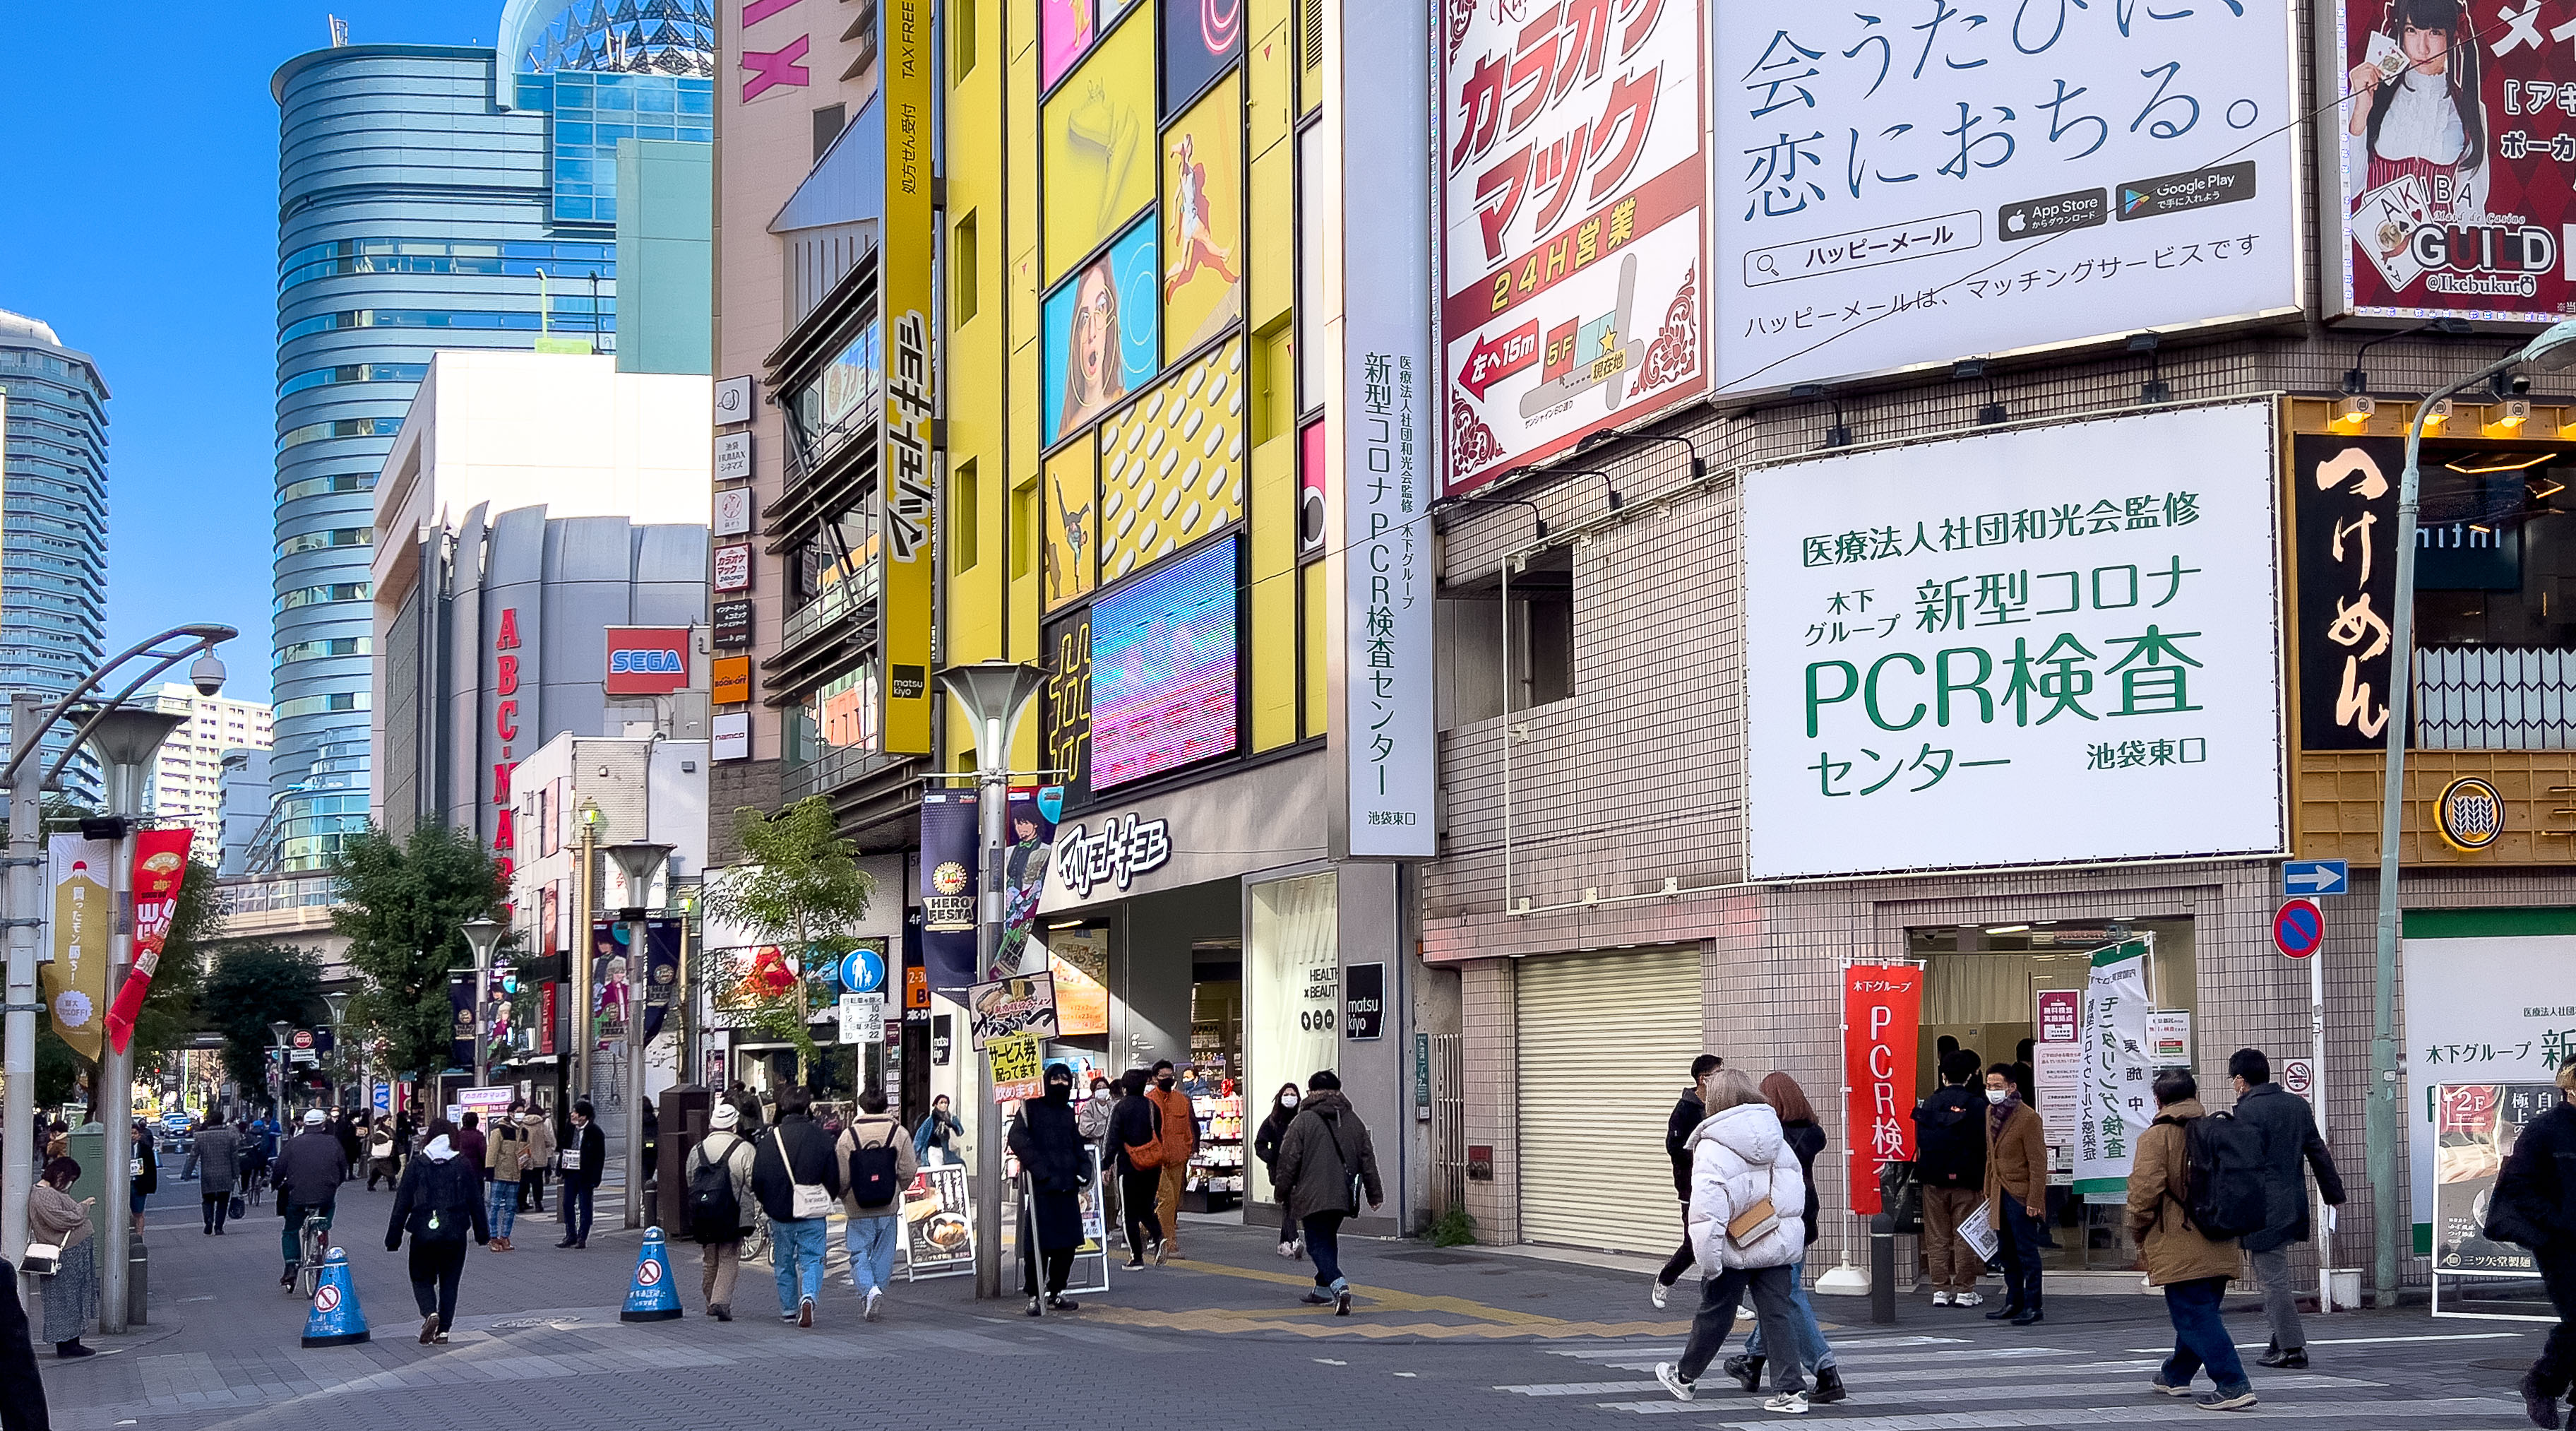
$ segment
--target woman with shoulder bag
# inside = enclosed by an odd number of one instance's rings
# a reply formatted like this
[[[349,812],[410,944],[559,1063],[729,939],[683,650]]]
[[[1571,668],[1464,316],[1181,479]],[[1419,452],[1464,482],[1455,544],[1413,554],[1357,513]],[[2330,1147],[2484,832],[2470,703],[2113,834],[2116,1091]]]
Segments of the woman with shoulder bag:
[[[31,1189],[28,1206],[31,1264],[39,1247],[48,1244],[57,1249],[57,1266],[44,1287],[44,1337],[55,1344],[58,1358],[73,1359],[97,1354],[79,1340],[97,1306],[99,1290],[89,1212],[97,1198],[72,1199],[67,1191],[81,1175],[81,1166],[69,1157],[56,1157],[47,1164],[40,1181]]]
[[[1158,1265],[1163,1259],[1163,1230],[1155,1207],[1161,1176],[1162,1115],[1153,1102],[1142,1095],[1151,1077],[1146,1069],[1132,1068],[1121,1079],[1124,1092],[1112,1115],[1108,1136],[1117,1161],[1129,1252],[1128,1269],[1142,1269],[1149,1247]]]
[[[411,1237],[409,1272],[416,1303],[423,1316],[419,1337],[421,1344],[445,1343],[453,1322],[469,1234],[474,1242],[488,1244],[490,1238],[481,1168],[451,1144],[456,1128],[442,1117],[431,1122],[422,1152],[406,1169],[397,1191],[385,1240],[387,1252],[399,1251],[406,1231]]]
[[[1762,1078],[1760,1091],[1781,1118],[1784,1137],[1797,1156],[1806,1188],[1802,1216],[1806,1228],[1799,1261],[1791,1265],[1790,1295],[1803,1338],[1796,1344],[1803,1367],[1814,1374],[1815,1387],[1808,1400],[1818,1404],[1842,1401],[1846,1394],[1831,1347],[1825,1338],[1803,1286],[1803,1247],[1812,1246],[1818,1235],[1819,1199],[1813,1168],[1828,1139],[1802,1089],[1790,1075],[1776,1070]],[[1765,1360],[1765,1336],[1758,1323],[1740,1356],[1728,1359],[1724,1368],[1749,1393],[1758,1389]]]
[[[1703,1277],[1703,1295],[1680,1363],[1657,1363],[1655,1376],[1677,1400],[1692,1400],[1697,1379],[1714,1360],[1734,1325],[1741,1300],[1749,1290],[1765,1340],[1778,1347],[1797,1347],[1801,1334],[1789,1288],[1804,1249],[1806,1186],[1796,1151],[1787,1140],[1780,1119],[1748,1072],[1722,1069],[1709,1080],[1706,1117],[1691,1134],[1692,1186],[1684,1221]],[[1802,1370],[1796,1355],[1771,1359],[1775,1395],[1763,1404],[1766,1411],[1802,1415],[1808,1407]]]

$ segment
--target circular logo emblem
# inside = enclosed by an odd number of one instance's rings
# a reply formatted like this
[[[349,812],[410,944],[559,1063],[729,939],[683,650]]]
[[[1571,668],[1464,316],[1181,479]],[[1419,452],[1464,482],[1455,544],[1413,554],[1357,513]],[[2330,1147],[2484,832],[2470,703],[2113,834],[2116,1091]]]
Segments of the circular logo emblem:
[[[962,863],[953,861],[939,863],[933,870],[932,881],[935,890],[942,895],[953,896],[964,893],[969,885],[969,876]]]
[[[56,1020],[65,1026],[78,1028],[89,1024],[93,1011],[92,1002],[87,995],[76,989],[63,991],[54,1001],[54,1012]]]
[[[2435,808],[2436,824],[2441,837],[2457,850],[2474,853],[2490,846],[2500,837],[2504,826],[2503,802],[2497,789],[2484,780],[2472,777],[2452,781],[2438,797]]]
[[[314,1297],[315,1311],[326,1314],[335,1311],[342,1297],[337,1285],[326,1283],[317,1288]]]
[[[646,1259],[638,1265],[638,1280],[641,1285],[648,1288],[657,1285],[662,1279],[662,1265],[658,1259]]]

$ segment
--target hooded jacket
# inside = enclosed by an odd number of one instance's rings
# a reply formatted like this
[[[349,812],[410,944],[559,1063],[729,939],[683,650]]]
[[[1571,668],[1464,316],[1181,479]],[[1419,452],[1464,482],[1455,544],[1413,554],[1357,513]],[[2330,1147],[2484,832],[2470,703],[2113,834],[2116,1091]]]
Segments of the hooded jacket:
[[[1703,1274],[1713,1276],[1726,1270],[1786,1266],[1800,1260],[1804,1250],[1805,1179],[1775,1111],[1766,1103],[1740,1104],[1704,1118],[1691,1135],[1692,1183],[1685,1213],[1686,1236]],[[1768,1197],[1777,1223],[1749,1244],[1739,1244],[1726,1233],[1730,1222]]]
[[[2213,1241],[2190,1223],[2187,1204],[2189,1168],[2186,1124],[2206,1112],[2197,1097],[2162,1106],[2153,1122],[2135,1141],[2132,1170],[2127,1183],[2127,1222],[2141,1248],[2149,1281],[2157,1287],[2210,1278],[2234,1278],[2240,1267],[2235,1241]]]
[[[482,1170],[474,1159],[434,1138],[425,1152],[407,1164],[397,1190],[386,1236],[387,1251],[397,1250],[406,1231],[417,1242],[463,1242],[470,1234],[475,1243],[489,1242],[486,1202],[482,1192]]]
[[[1693,1160],[1689,1145],[1689,1138],[1706,1116],[1703,1101],[1695,1087],[1684,1090],[1668,1120],[1666,1148],[1671,1165],[1677,1197],[1686,1203],[1690,1198]]]
[[[1368,1131],[1344,1095],[1336,1090],[1309,1091],[1283,1136],[1272,1168],[1275,1187],[1283,1188],[1289,1216],[1297,1222],[1318,1214],[1355,1215],[1359,1210],[1350,1192],[1350,1179],[1357,1174],[1370,1204],[1381,1203],[1384,1194]]]
[[[1155,1104],[1143,1095],[1130,1093],[1120,1098],[1113,1109],[1109,1128],[1110,1150],[1122,1172],[1130,1174],[1152,1170],[1138,1168],[1128,1149],[1160,1145],[1161,1116]]]

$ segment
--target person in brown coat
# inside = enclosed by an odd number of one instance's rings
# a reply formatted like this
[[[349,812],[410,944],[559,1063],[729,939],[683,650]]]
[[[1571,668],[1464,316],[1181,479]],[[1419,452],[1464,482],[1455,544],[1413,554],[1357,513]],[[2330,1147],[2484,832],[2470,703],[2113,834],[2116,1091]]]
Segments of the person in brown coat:
[[[2230,1334],[2219,1315],[2227,1283],[2239,1271],[2239,1250],[2234,1240],[2214,1241],[2192,1225],[2189,1216],[2188,1124],[2204,1114],[2195,1079],[2186,1071],[2170,1069],[2158,1074],[2153,1084],[2159,1115],[2136,1141],[2127,1189],[2126,1222],[2142,1250],[2149,1281],[2163,1290],[2176,1335],[2175,1351],[2151,1382],[2152,1389],[2171,1396],[2188,1396],[2193,1375],[2205,1365],[2217,1389],[2196,1401],[2203,1410],[2240,1410],[2257,1402]]]
[[[2006,1297],[2003,1305],[1984,1316],[2025,1327],[2043,1320],[2039,1240],[2046,1209],[2048,1153],[2041,1116],[2021,1100],[2010,1063],[1995,1063],[1986,1072],[1986,1153],[1983,1188],[2004,1267]]]
[[[1152,1086],[1145,1095],[1161,1114],[1161,1163],[1155,1205],[1163,1235],[1163,1254],[1180,1257],[1177,1215],[1189,1163],[1196,1150],[1195,1118],[1190,1095],[1177,1089],[1175,1068],[1169,1060],[1154,1064]]]

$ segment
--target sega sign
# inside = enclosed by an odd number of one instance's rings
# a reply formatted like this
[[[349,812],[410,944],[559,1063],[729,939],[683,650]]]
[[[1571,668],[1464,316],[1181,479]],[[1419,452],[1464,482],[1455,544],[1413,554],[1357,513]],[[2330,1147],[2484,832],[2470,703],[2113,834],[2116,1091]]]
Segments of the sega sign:
[[[689,685],[689,627],[613,627],[607,629],[607,666],[604,685],[608,696],[666,695],[684,689]]]

